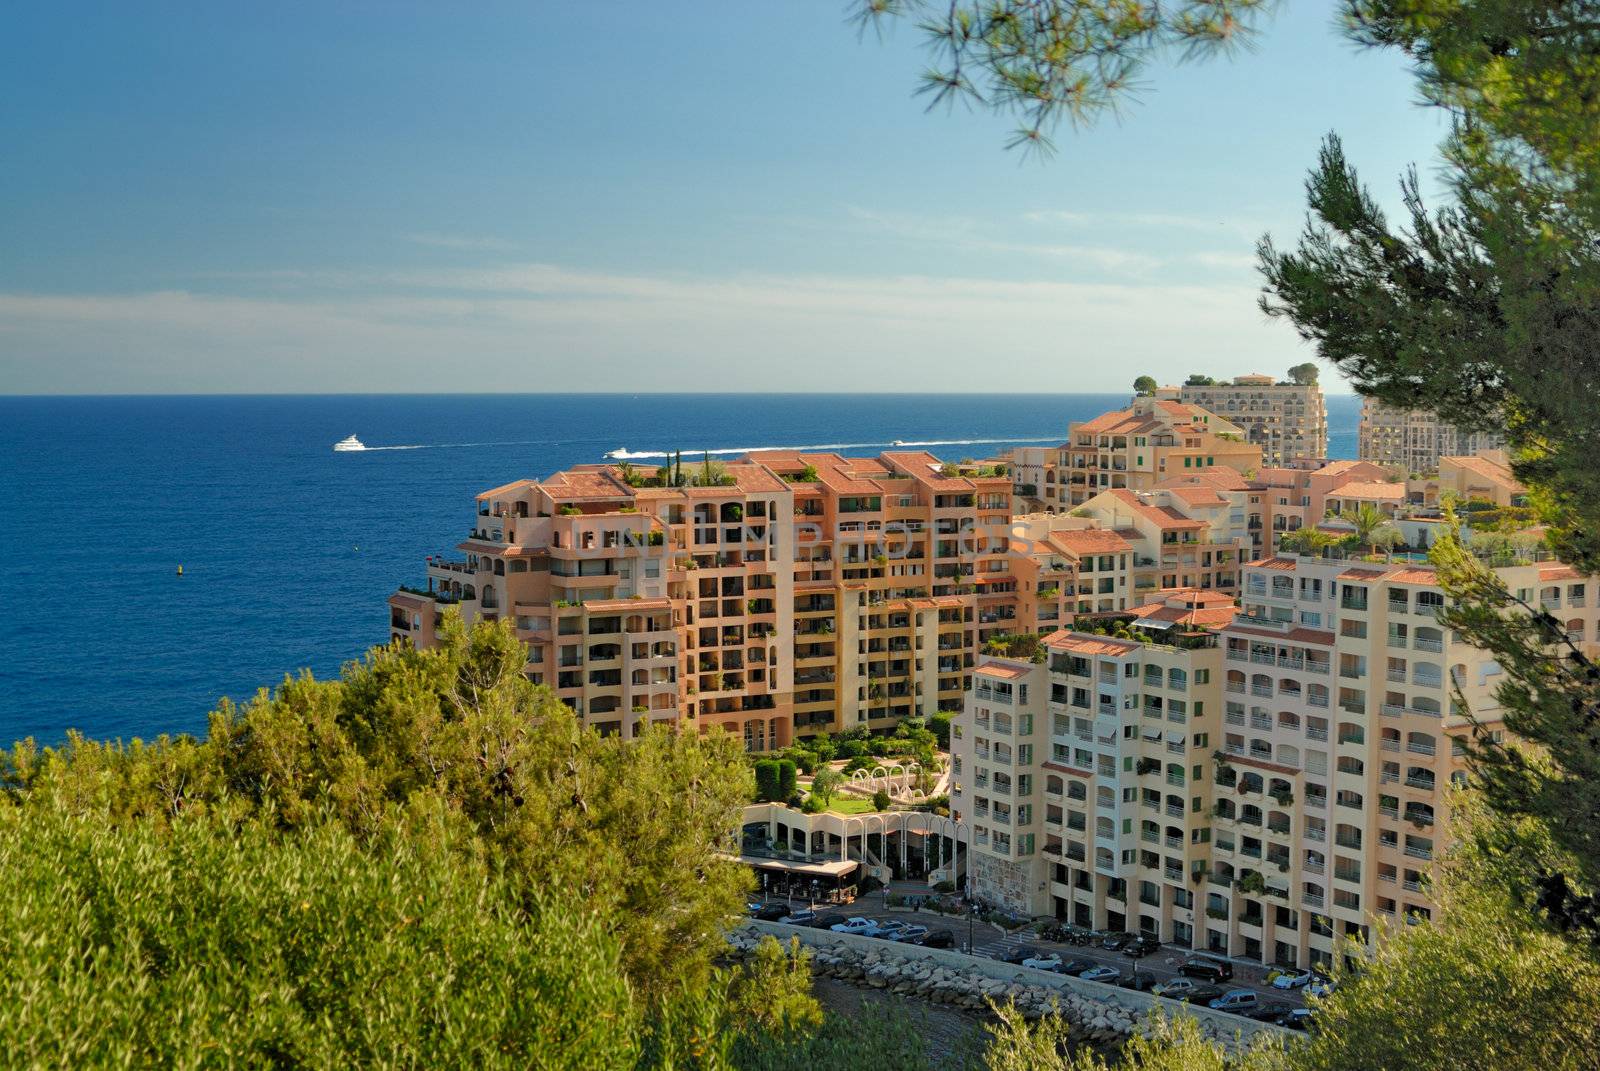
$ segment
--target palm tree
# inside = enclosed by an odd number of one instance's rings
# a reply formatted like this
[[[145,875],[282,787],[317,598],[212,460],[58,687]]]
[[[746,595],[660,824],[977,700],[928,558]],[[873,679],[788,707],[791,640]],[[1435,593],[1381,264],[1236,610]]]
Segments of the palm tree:
[[[1347,508],[1336,514],[1337,518],[1351,525],[1358,544],[1367,546],[1375,554],[1379,542],[1393,543],[1399,535],[1388,522],[1388,518],[1371,503],[1362,503],[1354,508]]]
[[[1320,555],[1323,550],[1336,541],[1335,537],[1313,526],[1307,526],[1283,533],[1280,545],[1284,550],[1292,550],[1300,554],[1314,557]]]

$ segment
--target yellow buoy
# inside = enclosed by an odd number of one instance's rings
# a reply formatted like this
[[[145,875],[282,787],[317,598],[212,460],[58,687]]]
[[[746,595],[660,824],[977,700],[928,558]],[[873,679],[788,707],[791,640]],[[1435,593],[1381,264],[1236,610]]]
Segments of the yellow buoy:
[[[184,567],[180,564],[177,568],[177,576],[184,576]]]

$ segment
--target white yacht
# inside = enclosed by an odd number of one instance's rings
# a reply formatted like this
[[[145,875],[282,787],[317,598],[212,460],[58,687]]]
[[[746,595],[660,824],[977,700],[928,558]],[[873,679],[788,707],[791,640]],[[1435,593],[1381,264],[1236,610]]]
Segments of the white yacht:
[[[358,439],[356,435],[352,435],[334,444],[332,448],[335,451],[362,451],[366,449],[365,445]]]
[[[613,459],[626,459],[629,455],[628,450],[624,447],[620,447],[612,451],[606,452],[605,457]]]

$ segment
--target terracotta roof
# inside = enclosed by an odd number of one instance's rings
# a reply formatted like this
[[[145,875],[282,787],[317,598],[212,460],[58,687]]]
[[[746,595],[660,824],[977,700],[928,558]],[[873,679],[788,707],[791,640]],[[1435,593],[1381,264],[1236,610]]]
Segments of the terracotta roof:
[[[1130,611],[1141,620],[1160,622],[1167,624],[1187,624],[1207,628],[1227,626],[1240,611],[1228,601],[1228,605],[1196,608],[1169,605],[1162,602],[1149,603]]]
[[[1095,654],[1117,656],[1124,655],[1143,646],[1137,642],[1070,632],[1057,632],[1046,638],[1046,644],[1053,650],[1061,650],[1084,654]]]
[[[1239,471],[1225,466],[1211,466],[1197,471],[1188,471],[1168,477],[1154,485],[1156,489],[1171,489],[1184,486],[1210,486],[1225,490],[1244,490],[1250,487],[1250,481],[1246,480]]]
[[[1406,489],[1403,483],[1362,482],[1356,481],[1342,485],[1326,493],[1329,498],[1347,498],[1381,500],[1405,500]]]
[[[1334,641],[1334,633],[1299,627],[1283,632],[1250,627],[1243,623],[1246,619],[1237,616],[1231,625],[1227,626],[1226,631],[1229,635],[1238,634],[1266,638],[1280,641],[1307,644],[1332,645]]]
[[[1264,569],[1278,571],[1294,571],[1299,563],[1294,559],[1275,557],[1247,563],[1246,567],[1253,569]]]
[[[1498,463],[1490,458],[1474,455],[1457,456],[1451,455],[1440,457],[1441,466],[1447,461],[1459,468],[1467,470],[1517,493],[1524,493],[1527,489],[1512,476],[1509,467]]]
[[[481,492],[476,495],[476,499],[482,499],[491,498],[497,495],[509,494],[533,486],[535,481],[528,479],[522,479]]]
[[[1131,545],[1120,534],[1102,529],[1052,531],[1043,542],[1066,553],[1075,555],[1116,553],[1131,550]]]
[[[1433,569],[1405,568],[1391,574],[1387,578],[1390,582],[1399,583],[1437,585],[1438,581],[1437,573]]]
[[[429,607],[433,604],[433,600],[405,592],[398,592],[390,596],[389,602],[408,606],[413,609],[424,609]]]
[[[1376,570],[1357,568],[1350,568],[1339,574],[1338,579],[1343,580],[1353,580],[1368,581],[1381,578],[1385,575],[1386,570],[1380,569]]]
[[[1027,676],[1032,672],[1030,667],[999,662],[987,662],[979,664],[975,669],[973,673],[1006,679],[1019,679]]]
[[[1220,496],[1214,488],[1190,484],[1158,488],[1181,499],[1191,507],[1215,507],[1227,505],[1227,501]]]
[[[1142,498],[1135,492],[1128,489],[1118,488],[1104,491],[1100,494],[1111,497],[1163,529],[1197,529],[1207,527],[1204,522],[1190,519],[1170,507],[1153,505]]]
[[[1539,575],[1541,581],[1578,580],[1586,578],[1572,567],[1564,564],[1552,563],[1540,566]]]
[[[631,497],[635,491],[612,475],[612,470],[606,467],[594,466],[578,466],[571,469],[559,472],[540,482],[541,487],[556,499],[591,499]]]

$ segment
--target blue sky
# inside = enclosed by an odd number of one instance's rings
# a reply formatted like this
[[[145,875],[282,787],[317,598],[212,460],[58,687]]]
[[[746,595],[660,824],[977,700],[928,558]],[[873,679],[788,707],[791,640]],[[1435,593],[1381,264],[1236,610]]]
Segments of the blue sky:
[[[1153,62],[1124,116],[1082,132],[1060,131],[1056,156],[1038,164],[1003,149],[1012,121],[983,112],[927,113],[913,91],[925,60],[913,25],[860,38],[833,0],[652,3],[171,3],[56,3],[15,8],[0,49],[0,391],[21,393],[432,390],[1122,390],[1136,374],[1279,372],[1308,355],[1286,326],[1266,324],[1254,306],[1253,240],[1265,230],[1289,241],[1303,218],[1303,177],[1325,132],[1337,129],[1367,180],[1392,204],[1397,174],[1413,162],[1429,174],[1443,121],[1422,107],[1399,56],[1356,52],[1334,32],[1331,2],[1283,3],[1254,51],[1204,63]]]

